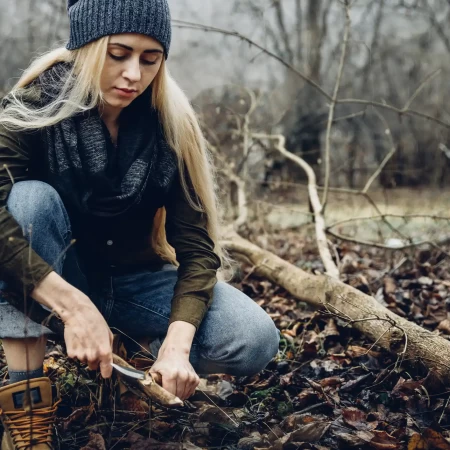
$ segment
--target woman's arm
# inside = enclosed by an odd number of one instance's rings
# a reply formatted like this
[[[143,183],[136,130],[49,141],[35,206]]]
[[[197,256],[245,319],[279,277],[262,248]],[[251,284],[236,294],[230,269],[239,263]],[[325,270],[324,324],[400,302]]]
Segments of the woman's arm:
[[[171,190],[170,198],[166,206],[167,215],[166,222],[166,231],[168,243],[174,247],[180,265],[178,269],[178,280],[175,287],[168,333],[159,351],[158,359],[152,368],[152,372],[158,372],[162,375],[163,387],[183,400],[190,397],[194,393],[200,379],[189,362],[189,355],[195,334],[212,300],[213,289],[217,281],[216,273],[220,265],[220,260],[214,251],[214,243],[208,233],[206,216],[190,206],[182,188],[178,176]]]
[[[30,148],[36,138],[36,134],[9,131],[1,127],[0,132],[0,279],[7,282],[15,291],[28,296],[36,285],[47,275],[52,271],[52,267],[48,264],[30,248],[28,241],[24,236],[20,225],[8,211],[6,207],[8,197],[14,183],[27,180],[30,157]]]
[[[18,223],[6,208],[8,196],[15,182],[27,180],[31,148],[34,144],[36,149],[39,145],[38,134],[12,132],[1,128],[0,133],[0,280],[8,283],[8,287],[22,295],[29,296],[58,314],[65,324],[65,339],[69,356],[87,362],[91,368],[96,368],[99,362],[103,377],[111,376],[112,349],[112,334],[100,313],[90,299],[54,272],[52,266],[45,261],[31,248]]]
[[[207,227],[207,216],[191,207],[182,188],[178,176],[172,187],[169,201],[166,206],[167,215],[166,222],[166,232],[168,242],[175,250],[179,264],[178,273],[178,281],[175,287],[170,322],[182,321],[194,325],[198,329],[206,312],[211,304],[213,289],[217,281],[217,271],[220,267],[221,263],[220,259],[214,251],[214,243],[209,235]]]

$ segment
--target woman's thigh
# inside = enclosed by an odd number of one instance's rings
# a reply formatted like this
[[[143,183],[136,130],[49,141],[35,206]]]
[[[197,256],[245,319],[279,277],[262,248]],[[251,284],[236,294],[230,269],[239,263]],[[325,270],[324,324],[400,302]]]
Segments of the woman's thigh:
[[[154,338],[164,336],[167,332],[171,308],[171,302],[177,278],[177,270],[175,266],[165,265],[162,270],[155,272],[144,270],[132,274],[114,277],[112,283],[114,303],[108,322],[110,326],[133,338],[146,337]]]

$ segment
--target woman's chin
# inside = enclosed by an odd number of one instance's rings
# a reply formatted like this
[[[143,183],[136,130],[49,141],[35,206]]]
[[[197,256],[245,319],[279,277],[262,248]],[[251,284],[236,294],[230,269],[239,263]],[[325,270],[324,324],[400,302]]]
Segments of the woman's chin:
[[[108,96],[104,96],[104,100],[107,105],[113,108],[124,108],[128,106],[132,101],[132,99],[125,99],[117,98],[117,96],[109,95]]]

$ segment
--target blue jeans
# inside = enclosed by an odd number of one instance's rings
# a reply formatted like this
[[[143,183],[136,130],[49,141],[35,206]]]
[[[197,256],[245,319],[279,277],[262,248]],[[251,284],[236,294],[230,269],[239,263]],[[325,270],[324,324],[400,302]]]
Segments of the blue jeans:
[[[102,313],[113,331],[119,331],[134,339],[145,337],[152,339],[151,350],[155,357],[167,332],[171,308],[171,301],[177,277],[177,267],[168,264],[156,270],[150,266],[141,268],[125,275],[104,275],[94,278],[83,272],[82,262],[77,257],[74,247],[68,249],[71,239],[71,224],[65,208],[57,192],[49,185],[39,181],[24,181],[15,184],[8,198],[8,210],[27,233],[31,223],[33,232],[32,243],[33,249],[70,283],[88,295]],[[225,373],[238,376],[255,374],[262,370],[278,352],[279,332],[271,319],[262,308],[239,290],[223,282],[218,282],[214,288],[212,304],[196,334],[190,356],[191,363],[198,373]],[[29,337],[35,337],[51,333],[48,329],[27,319],[22,313],[0,299],[0,338],[20,338]],[[7,292],[7,284],[0,282],[0,290]]]

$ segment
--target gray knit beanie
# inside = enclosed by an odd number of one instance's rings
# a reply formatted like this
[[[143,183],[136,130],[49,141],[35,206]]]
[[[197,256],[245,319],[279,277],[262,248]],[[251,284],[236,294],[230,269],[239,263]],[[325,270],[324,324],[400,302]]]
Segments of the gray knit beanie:
[[[170,12],[167,0],[68,0],[68,12],[70,24],[70,38],[66,48],[72,50],[79,48],[95,40],[108,35],[125,33],[127,32],[144,34],[157,40],[162,44],[167,60],[171,41],[171,21]]]

